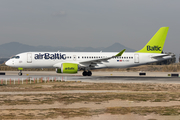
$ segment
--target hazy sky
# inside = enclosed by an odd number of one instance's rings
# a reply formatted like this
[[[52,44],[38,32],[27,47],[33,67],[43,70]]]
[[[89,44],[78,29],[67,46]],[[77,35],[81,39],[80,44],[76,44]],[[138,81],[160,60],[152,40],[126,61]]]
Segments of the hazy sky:
[[[92,47],[106,47],[111,45],[116,42],[118,42],[130,48],[138,50],[142,48],[156,32],[160,27],[165,26],[169,26],[169,32],[165,43],[164,50],[169,52],[180,53],[180,0],[0,0],[0,44],[11,42],[13,41],[36,46],[40,45],[61,46],[75,47],[79,46]]]

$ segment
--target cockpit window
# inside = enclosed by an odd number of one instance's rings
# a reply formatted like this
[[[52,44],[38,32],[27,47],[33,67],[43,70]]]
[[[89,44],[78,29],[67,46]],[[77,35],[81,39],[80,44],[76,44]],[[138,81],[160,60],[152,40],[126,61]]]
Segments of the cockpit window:
[[[21,57],[19,56],[14,56],[10,58],[12,59],[16,58],[14,59],[19,59]]]
[[[12,56],[11,59],[15,58],[15,56]]]
[[[19,59],[21,57],[17,56],[16,55],[16,59]]]

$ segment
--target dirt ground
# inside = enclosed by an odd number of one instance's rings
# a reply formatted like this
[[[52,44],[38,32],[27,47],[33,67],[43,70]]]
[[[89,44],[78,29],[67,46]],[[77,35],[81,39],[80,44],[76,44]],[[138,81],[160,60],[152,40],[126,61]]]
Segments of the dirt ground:
[[[0,119],[15,119],[19,120],[26,119],[41,119],[50,120],[54,119],[69,120],[110,120],[108,119],[117,120],[130,120],[134,119],[143,120],[180,120],[180,84],[161,84],[139,83],[96,83],[74,82],[58,82],[54,83],[38,83],[26,85],[27,84],[21,85],[0,85]]]

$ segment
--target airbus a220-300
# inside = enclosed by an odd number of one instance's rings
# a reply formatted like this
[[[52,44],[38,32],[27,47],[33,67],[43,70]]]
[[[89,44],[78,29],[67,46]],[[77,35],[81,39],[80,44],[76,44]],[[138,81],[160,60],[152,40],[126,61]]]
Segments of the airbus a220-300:
[[[141,50],[134,52],[125,52],[125,49],[120,52],[58,52],[26,52],[18,54],[10,58],[5,64],[12,67],[16,67],[21,71],[17,74],[21,76],[23,68],[56,68],[56,72],[59,73],[72,73],[70,74],[76,73],[80,70],[83,70],[82,76],[91,76],[92,74],[91,70],[95,69],[110,68],[125,68],[142,65],[144,64],[151,63],[159,61],[161,61],[172,58],[171,55],[165,54],[162,53],[164,44],[165,42],[169,27],[161,27],[145,46]]]

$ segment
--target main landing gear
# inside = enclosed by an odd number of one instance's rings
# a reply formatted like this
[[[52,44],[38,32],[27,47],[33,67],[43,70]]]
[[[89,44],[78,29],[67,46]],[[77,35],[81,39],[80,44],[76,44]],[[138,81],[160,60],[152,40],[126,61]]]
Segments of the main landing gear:
[[[90,71],[85,71],[81,74],[84,76],[91,76],[92,74],[92,72]]]
[[[19,70],[21,71],[17,74],[20,76],[22,76],[22,70]]]

